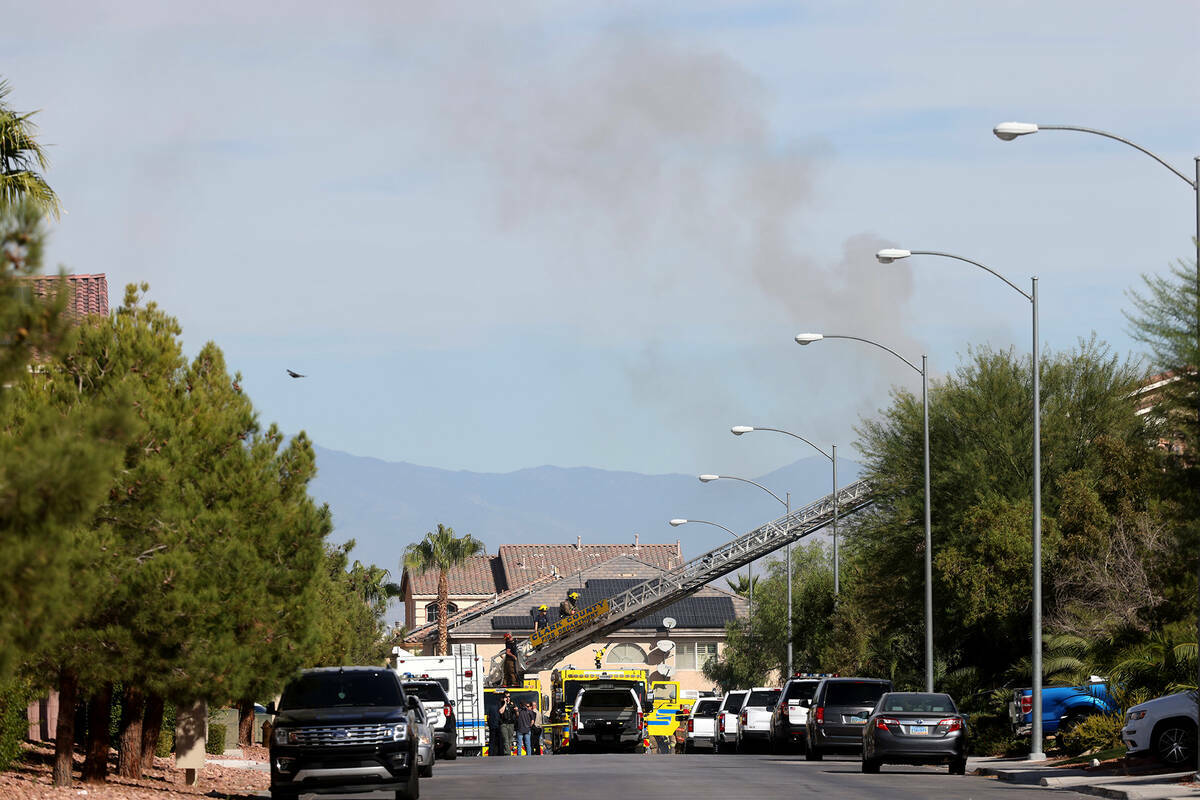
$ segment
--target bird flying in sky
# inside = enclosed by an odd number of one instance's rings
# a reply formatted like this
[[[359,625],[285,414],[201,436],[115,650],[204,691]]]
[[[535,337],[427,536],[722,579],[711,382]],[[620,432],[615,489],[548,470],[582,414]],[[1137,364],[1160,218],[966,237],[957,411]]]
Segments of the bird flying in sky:
[[[296,372],[290,369],[286,369],[287,374],[291,377],[295,379],[296,378],[302,378],[307,376]]]

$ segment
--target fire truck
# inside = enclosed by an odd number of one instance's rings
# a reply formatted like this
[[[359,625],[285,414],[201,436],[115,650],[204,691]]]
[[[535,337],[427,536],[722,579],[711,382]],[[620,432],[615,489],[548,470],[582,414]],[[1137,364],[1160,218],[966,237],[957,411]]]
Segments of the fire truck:
[[[644,710],[648,736],[672,736],[686,714],[684,708],[691,705],[681,697],[679,682],[673,681],[649,681],[649,672],[645,669],[575,669],[568,667],[561,670],[554,670],[551,675],[551,717],[554,753],[561,752],[570,745],[570,721],[577,696],[581,688],[629,688],[635,691]]]

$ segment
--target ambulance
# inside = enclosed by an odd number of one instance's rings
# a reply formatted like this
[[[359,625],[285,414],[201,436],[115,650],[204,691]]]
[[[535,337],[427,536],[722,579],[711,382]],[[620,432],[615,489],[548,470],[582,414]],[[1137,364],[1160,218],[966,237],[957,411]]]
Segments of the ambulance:
[[[393,668],[403,681],[416,681],[432,680],[440,684],[451,700],[457,738],[456,754],[466,756],[480,755],[485,745],[486,726],[483,705],[484,699],[482,665],[473,643],[452,644],[450,656],[429,656],[415,655],[399,647],[393,647],[394,664]]]

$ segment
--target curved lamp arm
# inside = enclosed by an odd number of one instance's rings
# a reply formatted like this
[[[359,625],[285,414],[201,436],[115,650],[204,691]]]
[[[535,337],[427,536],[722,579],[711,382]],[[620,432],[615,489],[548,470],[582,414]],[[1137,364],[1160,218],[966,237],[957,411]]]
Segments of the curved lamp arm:
[[[841,339],[858,341],[872,345],[889,353],[902,361],[919,374],[924,375],[924,371],[906,358],[894,350],[876,341],[860,337],[847,335],[819,334],[820,338],[827,339]],[[802,341],[801,337],[807,336],[805,334],[798,334],[796,340],[802,344],[807,344],[807,341]],[[816,333],[811,335],[818,336]]]
[[[1040,130],[1059,130],[1081,132],[1108,138],[1125,144],[1145,154],[1169,170],[1191,187],[1193,190],[1197,190],[1197,183],[1178,170],[1154,152],[1130,140],[1106,131],[1079,126],[1065,125],[1037,125],[1030,123],[1002,123],[994,128],[995,135],[1003,140],[1008,141],[1020,136],[1038,132]]]
[[[775,493],[763,485],[755,481],[739,477],[726,475],[714,475],[707,474],[699,476],[700,481],[706,483],[720,479],[734,480],[750,484],[756,486],[769,494],[786,507],[789,505]]]
[[[705,524],[720,528],[736,538],[738,534],[721,524],[709,521],[693,519],[673,519],[668,523],[673,527],[677,527],[681,525],[691,523]]]
[[[787,435],[802,441],[809,445],[826,458],[832,461],[832,456],[822,448],[806,438],[787,430],[769,427],[753,426],[736,426],[730,430],[735,435],[740,435],[743,433],[753,431],[769,431],[776,432]]]
[[[1013,283],[1003,275],[995,270],[979,262],[951,253],[936,251],[912,250],[910,253],[914,255],[927,255],[938,256],[957,260],[971,264],[984,270],[1001,280],[1028,300],[1032,302],[1032,295],[1019,287]]]

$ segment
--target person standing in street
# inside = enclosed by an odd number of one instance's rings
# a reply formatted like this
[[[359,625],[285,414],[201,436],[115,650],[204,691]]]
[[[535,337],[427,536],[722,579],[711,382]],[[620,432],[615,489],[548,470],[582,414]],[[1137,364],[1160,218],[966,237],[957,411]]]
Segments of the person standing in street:
[[[486,713],[486,722],[488,730],[488,743],[489,747],[488,752],[488,756],[502,756],[508,754],[503,751],[502,730],[499,708],[497,706]],[[503,702],[503,696],[501,696],[501,702]]]
[[[512,751],[514,740],[517,717],[517,710],[508,692],[504,692],[499,710],[501,734],[501,745],[503,749],[503,755],[509,755]]]
[[[526,702],[523,707],[518,710],[516,721],[517,753],[523,756],[533,754],[531,737],[532,725],[536,717],[536,713],[532,708],[532,703]]]

